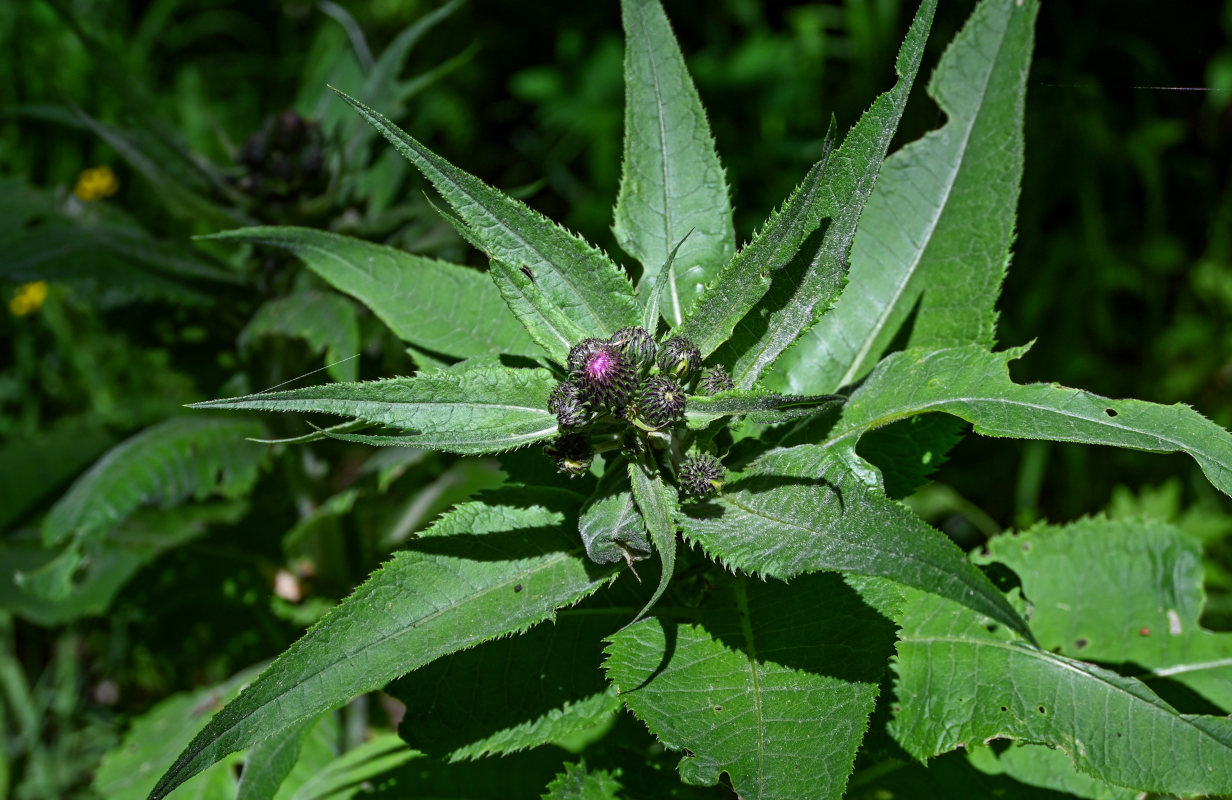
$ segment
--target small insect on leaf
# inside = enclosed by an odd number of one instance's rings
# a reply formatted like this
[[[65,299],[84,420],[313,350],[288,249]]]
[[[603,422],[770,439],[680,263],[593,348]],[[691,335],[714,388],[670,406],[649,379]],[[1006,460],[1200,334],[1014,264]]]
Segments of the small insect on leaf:
[[[527,265],[523,264],[520,268],[521,272],[534,284],[535,280],[532,270]]]

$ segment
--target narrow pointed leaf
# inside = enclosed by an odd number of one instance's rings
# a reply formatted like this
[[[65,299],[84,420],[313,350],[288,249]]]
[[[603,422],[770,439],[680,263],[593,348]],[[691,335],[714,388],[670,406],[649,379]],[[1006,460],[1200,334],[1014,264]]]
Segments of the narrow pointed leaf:
[[[993,537],[979,560],[1003,563],[1019,575],[1024,595],[1033,603],[1032,627],[1043,648],[1069,656],[1111,664],[1133,664],[1136,676],[1162,693],[1168,681],[1184,685],[1226,712],[1232,712],[1232,633],[1208,631],[1199,624],[1204,605],[1202,544],[1171,525],[1158,520],[1111,520],[1097,517],[1062,526],[1038,526],[1023,533]]]
[[[659,0],[621,0],[626,42],[624,70],[626,91],[624,155],[620,189],[614,213],[613,230],[622,247],[643,264],[642,284],[648,288],[664,285],[663,312],[671,325],[679,325],[708,281],[736,250],[729,191],[702,104]],[[692,234],[680,248],[675,270],[663,273],[673,249],[692,230]]]
[[[667,484],[657,468],[652,472],[632,461],[627,465],[634,498],[655,549],[659,554],[662,566],[660,581],[651,597],[635,618],[640,619],[663,595],[674,573],[677,541],[676,535],[679,512],[675,488]]]
[[[318,720],[308,719],[253,746],[249,752],[239,782],[235,800],[273,800],[283,782],[294,768],[306,739]]]
[[[589,557],[594,561],[602,564],[623,562],[628,558],[642,559],[649,555],[651,548],[644,520],[633,497],[626,469],[617,464],[608,468],[591,496],[583,507],[579,519],[579,531]]]
[[[546,788],[542,800],[619,800],[622,787],[616,775],[607,770],[599,769],[590,770],[586,767],[585,762],[575,764],[567,764],[564,772],[557,776]]]
[[[1232,718],[1181,715],[1139,681],[1096,666],[1009,640],[1009,634],[997,625],[990,631],[979,616],[960,613],[948,600],[912,591],[904,613],[895,667],[897,678],[892,733],[913,758],[928,758],[968,744],[997,738],[1047,743],[1066,752],[1080,771],[1112,784],[1145,791],[1185,795],[1232,794]]]
[[[902,45],[895,65],[899,79],[894,88],[880,96],[849,132],[841,147],[827,158],[825,175],[809,215],[809,228],[817,229],[822,219],[830,220],[814,253],[802,253],[809,261],[777,272],[766,295],[743,320],[718,359],[729,366],[737,388],[750,389],[765,370],[834,303],[846,279],[848,253],[860,215],[876,181],[880,166],[898,125],[920,63],[935,9],[935,0],[924,0]]]
[[[823,407],[843,402],[847,398],[838,395],[798,396],[792,395],[786,396],[759,390],[731,390],[708,396],[695,395],[688,397],[686,408],[686,421],[689,428],[701,430],[716,420],[726,416],[743,415],[750,421],[762,424],[774,424],[788,421],[815,413]]]
[[[512,294],[521,297],[526,305],[513,311],[557,309],[574,326],[569,331],[551,327],[552,320],[542,320],[554,337],[547,349],[552,357],[562,362],[572,344],[586,336],[609,336],[623,326],[636,324],[638,316],[631,285],[611,260],[579,237],[439,157],[380,114],[344,94],[339,94],[376,128],[437,187],[492,258],[493,277],[507,301]],[[528,326],[530,333],[540,342],[541,328]],[[520,267],[525,266],[534,277],[526,278]]]
[[[202,499],[214,495],[229,498],[242,496],[253,486],[268,455],[268,450],[244,439],[264,435],[264,426],[252,419],[212,419],[196,416],[171,419],[148,428],[112,449],[76,481],[45,517],[42,530],[45,543],[56,544],[73,537],[88,541],[97,538],[141,507],[169,508],[191,498]]]
[[[1031,634],[1007,600],[953,542],[867,482],[860,474],[870,469],[853,452],[811,445],[772,451],[744,472],[729,475],[724,493],[710,502],[685,505],[681,525],[687,538],[701,545],[708,554],[733,568],[747,572],[786,579],[808,572],[831,570],[883,577],[955,600],[1006,625],[1029,639]]]
[[[1232,434],[1185,405],[1165,406],[1137,400],[1111,400],[1080,390],[1049,384],[1016,385],[1009,377],[1008,363],[1026,352],[1022,348],[993,353],[975,345],[928,352],[909,351],[893,354],[883,361],[847,403],[830,441],[852,444],[866,431],[899,419],[926,412],[945,412],[971,422],[978,433],[994,436],[1101,444],[1160,453],[1185,452],[1194,458],[1213,485],[1232,496]]]
[[[285,226],[245,228],[221,233],[207,238],[274,246],[292,252],[322,279],[365,304],[402,340],[427,350],[460,359],[497,352],[536,356],[539,352],[520,323],[508,311],[490,277],[475,270],[369,242],[314,229]]]
[[[773,387],[796,392],[832,392],[865,376],[914,314],[905,346],[937,348],[972,343],[992,346],[996,320],[995,303],[1010,254],[1023,161],[1023,112],[1037,1],[984,0],[948,48],[927,88],[946,116],[946,124],[888,158],[865,209],[852,247],[850,281],[834,309],[775,365]]]
[[[678,624],[666,619],[646,619],[613,635],[606,668],[623,701],[666,746],[689,751],[678,767],[685,783],[715,785],[723,771],[729,775],[735,792],[748,800],[842,797],[894,640],[894,625],[863,602],[837,575],[811,575],[787,584],[738,578],[725,581],[713,593],[696,624]]]
[[[441,656],[499,636],[521,632],[595,591],[611,577],[611,570],[593,566],[567,524],[576,512],[578,497],[555,489],[525,489],[489,495],[486,503],[468,503],[456,508],[375,573],[268,668],[246,691],[211,720],[159,782],[149,797],[159,800],[185,780],[227,755],[344,703],[359,694],[381,688],[390,681]]]
[[[626,620],[615,614],[603,614],[601,607],[562,611],[552,625],[541,625],[520,636],[497,640],[442,658],[394,682],[385,691],[405,703],[407,710],[398,732],[412,747],[433,757],[457,761],[510,753],[538,746],[569,736],[611,718],[621,704],[602,676],[602,640]]]
[[[557,428],[555,417],[547,410],[547,396],[555,382],[548,370],[474,366],[463,363],[452,368],[411,377],[347,384],[327,384],[300,389],[221,399],[195,404],[196,408],[315,412],[353,417],[359,421],[405,430],[415,435],[415,442],[408,437],[402,444],[468,454],[503,451],[553,436]],[[332,437],[364,441],[366,437],[327,432]]]
[[[674,291],[676,282],[675,260],[680,248],[693,232],[692,231],[679,241],[669,254],[660,271],[661,278],[654,282],[642,281],[639,290],[645,294],[640,298],[643,304],[641,318],[642,327],[654,335],[659,327],[660,320],[663,316],[665,290],[670,287]],[[669,324],[676,325],[669,319]]]

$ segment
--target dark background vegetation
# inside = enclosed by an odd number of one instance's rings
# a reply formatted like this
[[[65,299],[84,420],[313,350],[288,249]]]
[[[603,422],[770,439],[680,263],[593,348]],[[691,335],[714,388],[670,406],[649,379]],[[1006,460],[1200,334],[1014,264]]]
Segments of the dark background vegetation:
[[[242,187],[244,143],[288,108],[312,118],[331,64],[355,49],[339,19],[352,19],[374,55],[438,4],[405,0],[240,3],[211,0],[18,1],[0,6],[0,294],[0,438],[0,527],[28,531],[76,474],[109,446],[195,401],[244,387],[261,389],[321,366],[321,358],[290,338],[240,352],[235,339],[259,305],[305,280],[292,260],[189,242],[189,237],[252,222],[311,224],[483,267],[425,202],[425,184],[377,140],[344,165],[328,124],[319,147],[324,174],[353,182],[333,193],[310,181],[277,199]],[[1183,12],[1154,2],[1044,2],[1028,91],[1025,176],[1015,254],[1000,304],[1002,345],[1037,341],[1014,373],[1019,380],[1051,380],[1111,396],[1190,404],[1227,427],[1232,417],[1232,2],[1190,4]],[[47,628],[0,611],[0,650],[12,653],[1,688],[8,779],[17,797],[88,795],[89,772],[128,718],[171,692],[209,683],[284,649],[310,618],[279,607],[271,577],[286,558],[281,540],[311,505],[358,481],[366,454],[330,441],[267,472],[248,515],[146,565],[103,615]],[[620,255],[608,227],[621,164],[622,48],[618,3],[470,1],[438,24],[409,55],[403,78],[452,64],[411,99],[397,121],[439,153]],[[892,60],[914,6],[894,0],[812,3],[664,0],[710,116],[734,195],[738,236],[744,240],[816,159],[831,114],[843,131],[892,80]],[[993,530],[1098,512],[1143,510],[1181,520],[1211,539],[1209,626],[1230,628],[1226,507],[1187,459],[1110,450],[969,438],[956,448],[931,487],[912,500],[919,510],[969,547]],[[87,249],[67,261],[43,263],[11,242],[52,217],[71,227],[110,209],[170,247],[193,248],[229,265],[238,281],[193,282],[191,302],[142,285]],[[191,158],[167,170],[238,216],[231,222],[174,208],[162,187],[101,138],[75,111]],[[330,524],[345,566],[309,587],[325,599],[344,595],[385,553],[363,531],[378,511],[359,510]],[[415,364],[370,318],[364,320],[361,377],[409,373]],[[922,77],[973,6],[964,0],[941,3]],[[919,82],[899,133],[900,145],[943,123]],[[72,197],[82,171],[102,164],[115,171],[117,193],[88,203]],[[453,457],[429,456],[401,478],[407,491],[459,467]],[[49,281],[49,298],[30,314],[7,309],[20,286],[42,279]],[[76,448],[51,466],[28,461],[42,443],[68,439]],[[470,476],[445,501],[458,500],[484,483]],[[22,722],[21,690],[40,716]]]

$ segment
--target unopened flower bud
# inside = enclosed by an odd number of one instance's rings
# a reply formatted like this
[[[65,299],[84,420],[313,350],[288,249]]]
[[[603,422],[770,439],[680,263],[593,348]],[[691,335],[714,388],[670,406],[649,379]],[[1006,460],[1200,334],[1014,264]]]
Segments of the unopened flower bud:
[[[586,359],[598,348],[606,346],[607,343],[600,339],[596,338],[588,338],[583,340],[571,348],[567,358],[567,367],[571,374],[579,374]]]
[[[723,487],[725,471],[718,459],[708,453],[687,458],[682,465],[678,476],[680,489],[690,496],[703,497],[720,492]]]
[[[673,375],[683,383],[688,384],[700,371],[702,358],[699,350],[690,340],[683,337],[673,337],[664,342],[658,353],[658,365],[661,372],[665,374]]]
[[[638,397],[637,404],[637,418],[654,428],[660,428],[682,420],[684,416],[686,397],[684,390],[674,378],[662,374],[648,379]]]
[[[562,382],[555,387],[549,396],[548,406],[550,411],[557,417],[559,427],[563,430],[569,430],[581,427],[588,421],[589,415],[584,406],[580,390],[575,384],[568,382]]]
[[[589,470],[593,459],[593,450],[585,436],[573,433],[567,433],[559,436],[544,448],[544,453],[550,458],[554,460],[559,470],[573,477],[584,474]]]
[[[640,370],[646,370],[654,363],[657,349],[653,339],[646,329],[639,326],[622,328],[613,335],[609,342],[617,351],[623,354]]]
[[[715,366],[703,370],[697,389],[699,395],[712,395],[735,388],[732,378],[721,366]]]
[[[636,370],[630,360],[609,345],[603,344],[585,355],[576,374],[576,378],[582,397],[594,407],[619,413],[631,400],[638,382]]]

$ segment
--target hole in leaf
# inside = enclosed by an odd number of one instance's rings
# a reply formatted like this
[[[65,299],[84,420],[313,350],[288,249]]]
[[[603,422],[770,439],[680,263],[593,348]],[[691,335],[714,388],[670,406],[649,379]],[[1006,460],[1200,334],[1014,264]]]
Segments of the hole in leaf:
[[[1119,414],[1115,409],[1111,408],[1106,408],[1105,413],[1110,417],[1115,417]]]
[[[1077,638],[1074,643],[1074,647],[1077,649],[1082,649],[1086,647],[1089,643],[1087,639],[1083,638]]]
[[[1006,706],[1000,706],[1000,711],[1003,712],[1007,712],[1007,710],[1008,710]]]
[[[1045,706],[1042,705],[1038,707],[1038,709],[1039,713],[1044,714],[1048,713],[1047,712]]]

